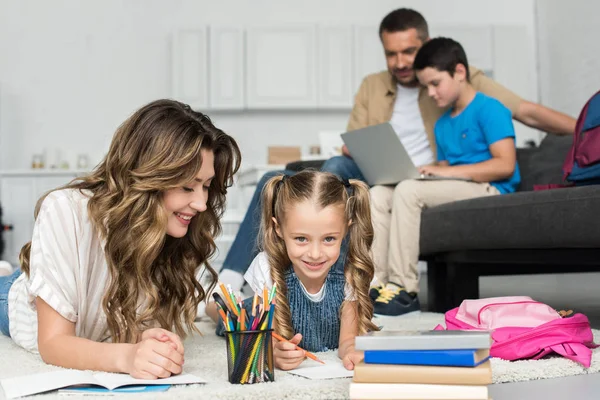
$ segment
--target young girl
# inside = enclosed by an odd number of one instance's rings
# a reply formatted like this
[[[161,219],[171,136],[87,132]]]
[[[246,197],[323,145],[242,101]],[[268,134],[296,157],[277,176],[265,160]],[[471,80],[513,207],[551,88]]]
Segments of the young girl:
[[[355,364],[363,359],[363,353],[354,349],[354,336],[378,328],[371,322],[373,306],[368,294],[369,286],[374,274],[374,268],[369,253],[373,237],[373,230],[370,217],[369,192],[367,185],[357,180],[343,182],[331,173],[305,171],[292,176],[277,176],[267,182],[262,195],[261,246],[263,250],[254,260],[244,277],[256,294],[262,295],[264,287],[271,288],[275,282],[277,288],[274,329],[292,343],[280,342],[275,343],[274,360],[277,367],[284,370],[296,368],[305,358],[304,350],[296,350],[296,344],[306,351],[317,352],[338,348],[338,353],[346,369],[353,369]],[[341,244],[348,233],[348,248],[346,260],[340,257]]]
[[[22,270],[0,280],[0,328],[19,345],[32,352],[38,351],[45,362],[69,368],[128,373],[137,378],[152,379],[180,373],[184,362],[184,351],[180,337],[195,329],[193,323],[199,302],[205,298],[205,292],[196,278],[198,270],[203,264],[215,282],[216,274],[207,261],[216,249],[213,239],[219,232],[226,192],[239,165],[240,153],[235,141],[212,124],[208,117],[177,101],[159,100],[142,107],[120,126],[115,135],[107,155],[92,173],[42,197],[35,208],[36,219],[32,241],[23,247],[20,258]]]

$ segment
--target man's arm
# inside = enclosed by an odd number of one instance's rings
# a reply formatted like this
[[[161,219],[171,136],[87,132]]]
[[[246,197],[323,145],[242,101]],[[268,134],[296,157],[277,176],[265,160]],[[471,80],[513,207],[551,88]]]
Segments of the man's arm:
[[[367,80],[364,79],[354,99],[354,103],[347,127],[347,131],[357,130],[367,126],[368,114],[367,107],[368,89]],[[351,156],[345,143],[342,148],[342,154],[350,158]]]
[[[367,80],[364,79],[354,99],[354,103],[347,127],[347,131],[357,130],[363,128],[367,126],[368,114],[367,108],[368,88]]]
[[[576,120],[572,117],[549,108],[523,99],[497,82],[486,76],[480,71],[475,68],[470,68],[471,76],[471,83],[476,90],[496,99],[509,109],[514,119],[532,128],[555,134],[572,134],[575,129]]]
[[[526,125],[546,132],[564,135],[572,134],[575,130],[576,123],[575,119],[567,115],[538,104],[523,100],[518,107],[513,118]]]

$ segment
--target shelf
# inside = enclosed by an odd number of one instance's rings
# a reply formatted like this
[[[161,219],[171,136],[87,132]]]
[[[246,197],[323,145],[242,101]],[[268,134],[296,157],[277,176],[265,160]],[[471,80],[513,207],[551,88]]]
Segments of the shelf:
[[[74,170],[52,169],[17,169],[13,170],[0,170],[0,177],[11,177],[22,176],[26,177],[49,176],[79,176],[84,175],[89,173],[91,171],[83,170]]]

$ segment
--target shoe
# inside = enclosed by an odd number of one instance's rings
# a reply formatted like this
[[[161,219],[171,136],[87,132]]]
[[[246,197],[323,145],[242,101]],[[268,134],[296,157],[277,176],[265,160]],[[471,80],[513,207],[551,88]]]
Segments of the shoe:
[[[416,293],[409,293],[401,286],[390,282],[379,290],[379,297],[375,300],[374,309],[374,314],[392,316],[400,316],[411,312],[420,311],[420,303]]]
[[[376,299],[379,297],[380,293],[380,290],[384,287],[382,286],[374,286],[369,289],[369,296],[373,303],[375,303]]]

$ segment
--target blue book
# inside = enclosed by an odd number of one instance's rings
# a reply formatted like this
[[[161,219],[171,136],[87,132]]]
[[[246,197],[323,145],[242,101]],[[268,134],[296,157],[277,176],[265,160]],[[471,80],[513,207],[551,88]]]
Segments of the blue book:
[[[118,388],[111,390],[98,386],[77,386],[58,390],[59,394],[87,394],[106,395],[110,394],[133,393],[163,392],[168,390],[172,385],[150,385],[146,386],[140,385],[135,385],[131,386],[127,386]]]
[[[371,350],[365,351],[365,357],[364,362],[368,364],[390,364],[413,365],[444,366],[467,367],[474,367],[483,363],[489,359],[489,349],[465,349],[459,350]]]

